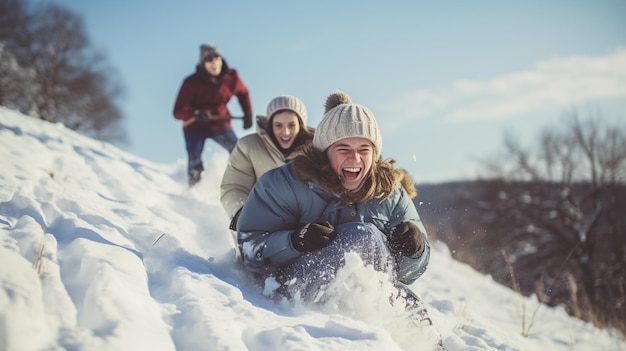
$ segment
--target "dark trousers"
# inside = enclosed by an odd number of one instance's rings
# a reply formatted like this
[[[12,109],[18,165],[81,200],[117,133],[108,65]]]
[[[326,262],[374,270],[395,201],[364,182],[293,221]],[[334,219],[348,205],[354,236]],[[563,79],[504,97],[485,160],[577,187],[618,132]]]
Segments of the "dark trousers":
[[[393,258],[386,244],[386,237],[372,223],[346,223],[335,227],[338,235],[329,245],[320,250],[308,253],[298,258],[294,262],[283,268],[277,274],[277,279],[282,286],[277,293],[289,296],[293,296],[295,292],[299,292],[303,300],[308,301],[313,300],[319,290],[324,286],[333,282],[337,272],[343,265],[344,253],[351,251],[356,252],[366,265],[372,265],[376,270],[389,273],[393,277]]]
[[[188,156],[188,171],[196,170],[203,171],[202,160],[202,154],[206,139],[210,138],[226,149],[230,153],[234,148],[238,140],[237,137],[232,129],[229,128],[214,132],[207,129],[196,129],[184,130],[184,134]]]

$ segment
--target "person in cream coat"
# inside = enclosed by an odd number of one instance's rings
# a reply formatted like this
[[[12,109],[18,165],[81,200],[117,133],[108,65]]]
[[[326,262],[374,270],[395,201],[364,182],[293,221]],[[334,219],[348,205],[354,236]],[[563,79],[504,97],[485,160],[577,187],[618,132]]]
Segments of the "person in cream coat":
[[[221,183],[221,203],[231,220],[231,229],[235,230],[238,215],[252,188],[261,175],[274,168],[283,165],[297,156],[305,145],[311,144],[315,129],[307,126],[307,111],[303,102],[295,96],[281,95],[271,100],[267,107],[266,116],[257,116],[257,132],[240,138],[230,155],[228,164],[223,175]]]

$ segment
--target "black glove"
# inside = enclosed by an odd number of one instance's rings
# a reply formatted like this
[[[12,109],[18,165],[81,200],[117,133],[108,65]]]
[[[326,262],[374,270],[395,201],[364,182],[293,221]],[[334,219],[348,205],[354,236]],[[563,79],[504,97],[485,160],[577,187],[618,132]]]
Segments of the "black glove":
[[[244,117],[244,126],[243,124],[244,129],[248,129],[252,127],[253,122],[252,121],[252,114],[245,114]]]
[[[425,248],[425,242],[424,237],[420,230],[415,223],[408,221],[403,221],[394,228],[389,236],[389,240],[388,240],[390,248],[395,252],[401,254],[402,256],[419,257],[423,252]]]
[[[326,246],[335,238],[337,234],[334,229],[333,225],[326,221],[322,222],[314,223],[309,223],[303,226],[302,229],[295,231],[291,234],[291,240],[295,249],[301,252],[311,252],[319,250]]]
[[[236,227],[238,219],[242,211],[243,207],[243,205],[235,214],[232,219],[228,228],[234,231],[238,230],[236,228]]]
[[[195,117],[197,122],[202,124],[206,124],[210,122],[211,116],[210,112],[207,110],[196,110],[194,114]]]

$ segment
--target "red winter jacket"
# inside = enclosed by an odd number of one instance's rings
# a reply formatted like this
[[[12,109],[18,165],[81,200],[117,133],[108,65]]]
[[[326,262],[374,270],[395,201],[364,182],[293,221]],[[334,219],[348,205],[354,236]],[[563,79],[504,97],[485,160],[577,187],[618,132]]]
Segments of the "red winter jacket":
[[[187,121],[194,116],[194,111],[204,109],[208,109],[213,116],[231,116],[226,105],[233,96],[237,96],[239,103],[244,114],[252,115],[252,108],[248,90],[239,77],[237,71],[229,68],[224,60],[222,71],[219,76],[215,77],[211,76],[201,65],[196,66],[196,72],[185,78],[179,91],[175,104],[173,113],[175,118],[183,121]],[[231,128],[231,119],[214,120],[207,124],[192,123],[184,127],[185,129],[192,128],[208,128],[215,131]]]

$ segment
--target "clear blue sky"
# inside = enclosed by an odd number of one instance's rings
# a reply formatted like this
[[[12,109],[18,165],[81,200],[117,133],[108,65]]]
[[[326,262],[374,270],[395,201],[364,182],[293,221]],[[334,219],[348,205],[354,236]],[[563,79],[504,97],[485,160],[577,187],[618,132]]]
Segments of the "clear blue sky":
[[[491,156],[501,148],[504,129],[515,131],[528,143],[543,127],[556,124],[570,108],[576,108],[583,114],[600,109],[608,118],[619,120],[626,115],[626,1],[539,0],[525,1],[278,1],[58,0],[60,4],[83,16],[87,32],[94,46],[106,54],[109,62],[120,75],[127,92],[121,103],[131,144],[121,148],[159,163],[172,163],[186,158],[180,122],[172,117],[173,104],[183,78],[192,73],[198,60],[199,44],[212,42],[216,44],[231,67],[236,68],[250,91],[255,114],[264,114],[268,102],[277,95],[288,94],[298,96],[307,104],[310,126],[316,126],[322,118],[325,97],[337,88],[347,92],[355,102],[366,106],[373,111],[381,127],[383,138],[383,156],[398,159],[398,166],[408,169],[417,182],[443,181],[473,176],[477,161]],[[207,141],[204,158],[222,150],[213,141]],[[243,131],[240,121],[235,121],[235,131],[240,137],[254,130]],[[240,114],[235,98],[230,105],[232,114]]]

